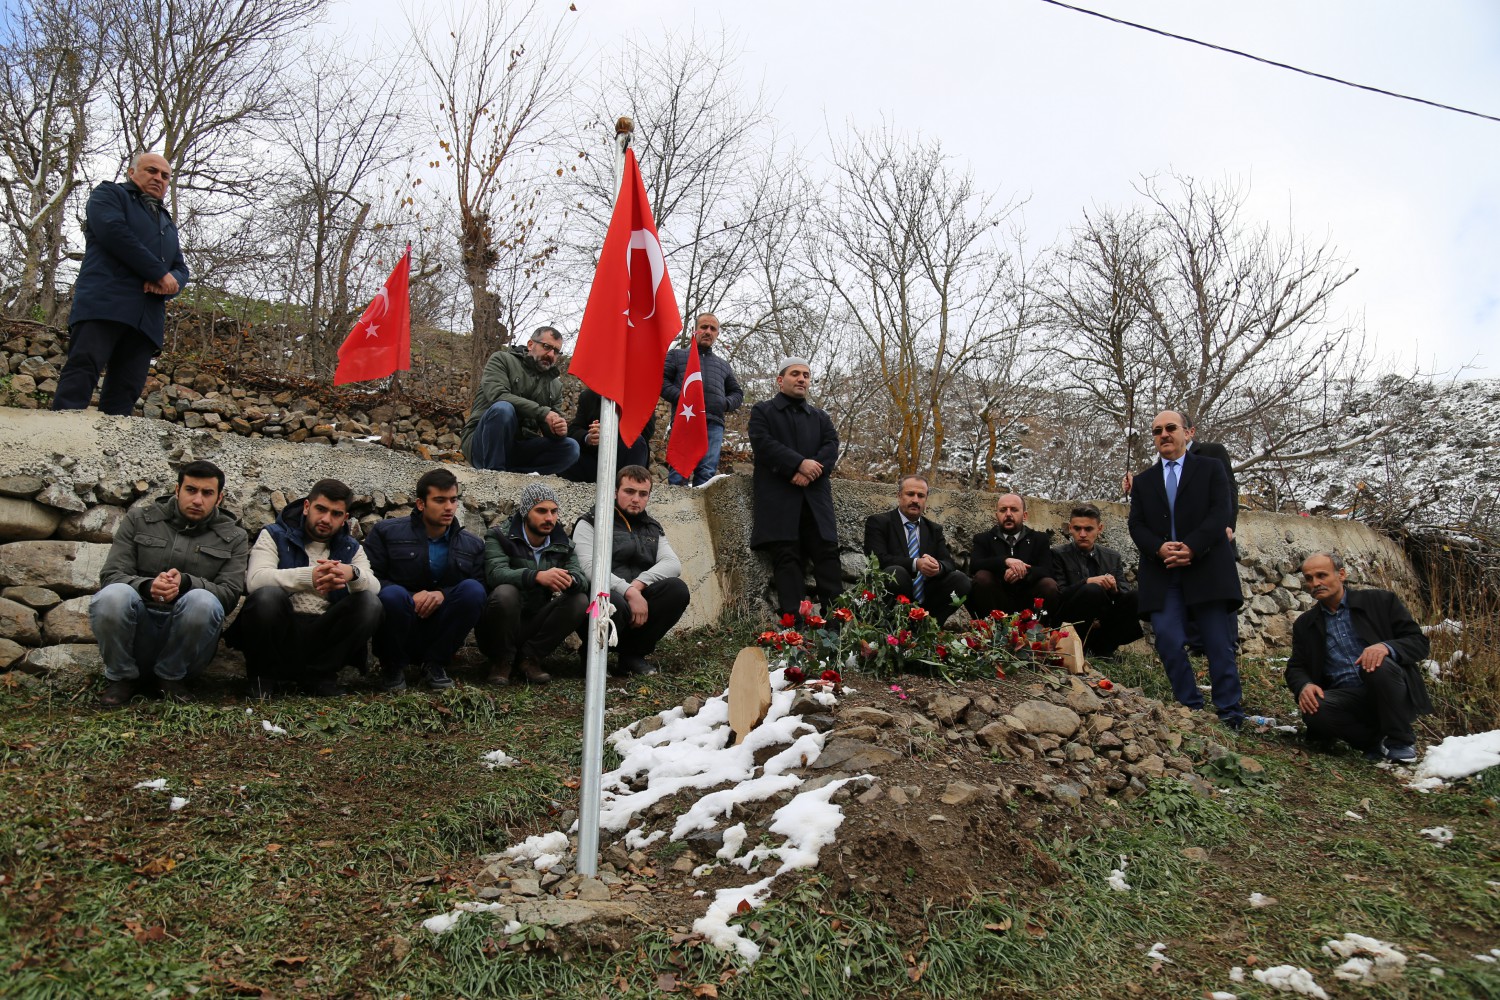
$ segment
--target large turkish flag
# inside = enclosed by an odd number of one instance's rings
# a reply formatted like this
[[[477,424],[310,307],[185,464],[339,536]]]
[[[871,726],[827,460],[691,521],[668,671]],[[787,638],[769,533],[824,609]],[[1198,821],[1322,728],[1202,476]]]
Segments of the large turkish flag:
[[[409,283],[410,244],[380,291],[367,307],[340,348],[334,379],[335,385],[387,377],[398,370],[410,370],[410,328]]]
[[[660,393],[665,355],[682,324],[654,221],[633,150],[627,150],[621,190],[608,228],[569,370],[603,397],[620,404],[620,439],[632,443],[641,433],[654,410]]]

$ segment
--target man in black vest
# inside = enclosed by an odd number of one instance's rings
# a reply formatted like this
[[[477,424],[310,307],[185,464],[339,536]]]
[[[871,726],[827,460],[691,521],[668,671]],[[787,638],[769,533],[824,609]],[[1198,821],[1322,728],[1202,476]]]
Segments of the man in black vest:
[[[1303,585],[1319,605],[1303,613],[1294,624],[1292,649],[1284,679],[1297,702],[1310,737],[1326,740],[1341,739],[1364,751],[1369,759],[1409,763],[1417,758],[1412,723],[1418,715],[1433,711],[1418,664],[1429,655],[1430,643],[1399,598],[1391,591],[1376,589],[1346,590],[1347,572],[1338,553],[1315,553],[1302,564]]]
[[[248,596],[224,641],[244,652],[252,696],[270,694],[287,684],[295,684],[312,695],[337,695],[345,693],[337,678],[340,668],[352,658],[363,665],[366,645],[379,624],[382,610],[379,598],[380,585],[363,548],[350,532],[348,522],[352,490],[335,478],[316,481],[305,500],[289,502],[274,523],[263,528],[250,552],[246,581]]]
[[[1059,589],[1055,617],[1057,621],[1071,623],[1079,630],[1085,649],[1093,657],[1109,657],[1120,646],[1140,638],[1143,634],[1137,612],[1136,595],[1126,579],[1122,557],[1116,550],[1098,543],[1102,528],[1102,516],[1098,508],[1090,504],[1080,504],[1072,509],[1068,526],[1071,541],[1052,550],[1053,565]]]
[[[913,474],[902,477],[898,487],[898,506],[892,510],[872,515],[866,520],[863,546],[865,553],[876,557],[882,569],[893,573],[891,596],[905,596],[923,607],[943,624],[954,610],[952,595],[967,597],[970,591],[970,578],[958,570],[945,541],[942,526],[925,516],[929,487],[925,477]]]
[[[778,395],[753,406],[749,422],[749,436],[754,456],[752,549],[764,549],[770,558],[780,614],[797,616],[805,591],[805,562],[810,559],[819,596],[826,613],[843,588],[830,479],[839,451],[839,438],[827,413],[807,402],[811,376],[807,359],[790,357],[783,359],[777,379]]]
[[[1013,492],[997,498],[995,518],[997,526],[975,536],[970,558],[970,567],[973,583],[969,604],[971,618],[984,617],[994,610],[1013,613],[1032,607],[1037,599],[1047,601],[1057,596],[1058,586],[1052,574],[1050,545],[1046,533],[1025,526],[1027,515],[1024,498]]]
[[[649,470],[639,465],[629,465],[618,471],[611,531],[612,559],[609,587],[615,625],[619,632],[618,673],[641,675],[655,674],[658,668],[647,659],[666,632],[681,618],[690,601],[689,589],[681,577],[681,564],[659,522],[645,511],[653,488]],[[581,566],[590,567],[599,532],[593,508],[575,523],[573,539]]]

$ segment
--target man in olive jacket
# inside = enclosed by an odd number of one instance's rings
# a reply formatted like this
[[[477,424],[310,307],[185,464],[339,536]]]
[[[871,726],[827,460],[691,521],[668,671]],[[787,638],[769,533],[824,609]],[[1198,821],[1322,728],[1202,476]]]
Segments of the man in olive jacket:
[[[1319,604],[1300,615],[1294,625],[1292,650],[1284,680],[1297,702],[1310,737],[1327,741],[1341,739],[1362,750],[1372,760],[1384,759],[1404,763],[1416,760],[1413,720],[1433,711],[1418,664],[1429,655],[1430,643],[1399,598],[1390,591],[1377,589],[1347,590],[1347,570],[1336,551],[1312,554],[1302,565],[1303,586]]]
[[[108,681],[100,702],[107,706],[124,705],[140,690],[142,669],[153,672],[163,696],[182,702],[194,700],[183,679],[205,667],[215,652],[223,619],[244,593],[249,546],[246,532],[232,515],[220,510],[225,476],[216,465],[197,460],[181,468],[175,494],[130,510],[117,531],[100,577],[101,589],[91,598],[89,615]]]
[[[552,679],[540,664],[571,633],[583,627],[589,596],[588,579],[579,562],[573,543],[561,525],[558,500],[553,491],[539,483],[524,488],[516,512],[505,525],[491,528],[485,540],[485,577],[491,591],[475,634],[477,644],[492,663],[490,683],[510,684],[513,663],[518,663],[525,680],[543,685]]]
[[[134,160],[124,183],[102,182],[91,193],[85,213],[85,253],[73,291],[68,359],[59,377],[52,405],[53,410],[86,409],[102,370],[105,374],[98,410],[111,415],[130,415],[144,385],[151,358],[163,345],[166,301],[179,293],[189,278],[174,221],[163,203],[171,173],[167,160],[155,153],[143,153]]]
[[[579,457],[579,442],[568,436],[568,423],[558,410],[562,393],[557,366],[564,338],[554,327],[544,326],[537,329],[524,349],[514,346],[493,353],[484,367],[461,438],[462,452],[474,468],[524,473],[557,474],[571,467]]]

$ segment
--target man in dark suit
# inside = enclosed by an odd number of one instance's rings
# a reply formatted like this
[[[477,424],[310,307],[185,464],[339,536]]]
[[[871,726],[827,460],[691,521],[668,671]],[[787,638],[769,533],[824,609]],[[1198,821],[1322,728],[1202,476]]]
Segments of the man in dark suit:
[[[1364,751],[1369,759],[1409,762],[1416,758],[1413,722],[1418,715],[1433,711],[1418,664],[1429,654],[1429,642],[1396,594],[1380,589],[1346,590],[1347,571],[1339,554],[1315,553],[1302,564],[1303,585],[1319,605],[1300,615],[1293,628],[1293,645],[1284,680],[1296,699],[1310,738],[1329,741],[1339,738]]]
[[[945,541],[942,527],[924,515],[929,491],[927,479],[919,475],[906,475],[898,483],[898,507],[886,512],[870,515],[865,524],[863,548],[866,554],[876,556],[881,568],[894,574],[889,593],[893,596],[904,596],[927,609],[942,625],[955,609],[952,603],[952,596],[968,597],[971,585],[969,578],[958,570]]]
[[[1242,725],[1244,716],[1234,648],[1235,612],[1243,600],[1235,556],[1227,535],[1233,505],[1224,463],[1187,452],[1188,431],[1185,418],[1178,411],[1162,411],[1155,418],[1150,429],[1161,461],[1135,478],[1128,528],[1141,556],[1137,575],[1139,613],[1150,618],[1158,650],[1178,702],[1195,710],[1204,704],[1185,646],[1187,623],[1196,621],[1208,660],[1214,705],[1219,718],[1233,729]]]
[[[1134,641],[1142,636],[1135,593],[1125,577],[1122,557],[1117,551],[1099,543],[1103,518],[1098,508],[1090,504],[1081,504],[1071,510],[1068,528],[1072,541],[1052,550],[1053,566],[1059,588],[1055,619],[1074,624],[1081,634],[1085,649],[1091,656],[1108,657],[1120,646]]]
[[[1009,492],[996,500],[996,526],[975,536],[970,558],[972,589],[969,605],[971,618],[982,617],[997,609],[1010,614],[1032,606],[1039,597],[1045,602],[1056,598],[1058,587],[1052,574],[1049,538],[1047,533],[1024,526],[1027,515],[1024,498]]]
[[[749,436],[754,457],[753,491],[754,507],[751,547],[769,553],[780,613],[796,615],[805,592],[805,561],[811,560],[817,591],[825,612],[843,589],[830,478],[839,450],[839,438],[827,413],[807,402],[811,376],[807,360],[790,356],[782,361],[777,379],[778,395],[753,406],[749,421]]]

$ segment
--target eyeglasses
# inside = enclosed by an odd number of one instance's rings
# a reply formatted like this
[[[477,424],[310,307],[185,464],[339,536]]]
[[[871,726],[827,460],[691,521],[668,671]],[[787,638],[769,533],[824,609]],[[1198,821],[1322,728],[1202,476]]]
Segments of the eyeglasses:
[[[538,347],[545,352],[554,354],[559,353],[561,349],[560,345],[555,345],[543,340],[533,340],[529,342]]]
[[[1175,433],[1179,429],[1179,425],[1175,423],[1169,423],[1164,425],[1154,426],[1150,429],[1153,437],[1158,437],[1167,434]]]

